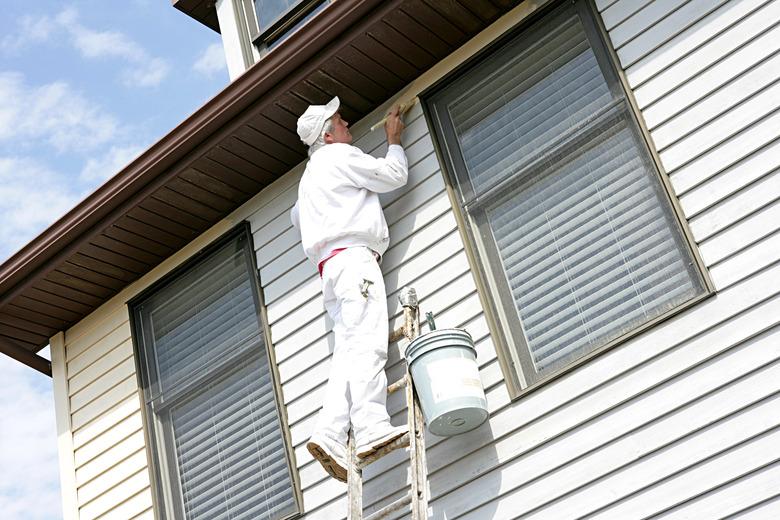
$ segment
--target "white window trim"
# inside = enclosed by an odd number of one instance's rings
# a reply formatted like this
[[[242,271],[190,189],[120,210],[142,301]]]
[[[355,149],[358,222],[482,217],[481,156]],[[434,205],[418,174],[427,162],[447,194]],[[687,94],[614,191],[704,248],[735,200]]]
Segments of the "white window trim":
[[[260,54],[252,43],[249,28],[251,23],[256,24],[253,10],[247,11],[243,0],[217,0],[216,8],[229,75],[232,82],[241,75],[260,59]],[[248,20],[248,16],[253,17]]]

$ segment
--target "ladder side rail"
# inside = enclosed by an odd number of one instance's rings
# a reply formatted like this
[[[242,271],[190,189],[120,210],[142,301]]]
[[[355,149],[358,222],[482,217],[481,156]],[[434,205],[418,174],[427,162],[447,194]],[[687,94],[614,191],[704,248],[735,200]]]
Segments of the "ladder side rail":
[[[415,463],[412,470],[415,474],[418,494],[414,503],[416,509],[417,515],[415,520],[423,520],[427,518],[428,500],[428,495],[427,482],[428,482],[424,432],[425,428],[419,401],[415,393],[413,402],[415,418],[415,436],[416,440],[415,445]]]
[[[428,486],[428,472],[425,437],[425,423],[419,399],[415,389],[413,402],[415,407],[415,418],[418,429],[417,433],[418,435],[417,449],[419,453],[417,470],[421,493],[418,505],[420,513],[420,519],[426,519],[428,515],[428,497],[429,493]],[[417,337],[420,335],[420,315],[418,306],[415,325]]]
[[[411,382],[411,377],[407,368],[407,378],[409,378],[405,389],[407,402],[407,419],[409,426],[409,445],[411,490],[412,502],[412,520],[418,520],[417,509],[417,503],[419,499],[420,493],[417,468],[419,462],[418,457],[418,445],[417,426],[415,421],[414,391]]]
[[[409,442],[411,493],[412,501],[411,506],[412,520],[419,520],[417,503],[419,499],[420,493],[417,468],[419,462],[417,446],[418,445],[417,428],[415,413],[414,398],[414,391],[410,368],[407,364],[405,375],[406,381],[405,389],[407,408],[407,419],[409,430]],[[414,325],[415,319],[418,309],[413,307],[404,307],[404,312],[405,322],[404,326],[407,338],[411,343],[416,337],[417,331]]]
[[[352,429],[350,429],[348,440],[348,514],[348,520],[362,520],[363,517],[362,512],[363,508],[362,501],[362,470],[359,466],[356,451],[356,441]]]
[[[412,380],[410,368],[407,365],[407,400],[409,411],[411,472],[413,497],[412,508],[412,520],[423,520],[427,518],[427,468],[424,433],[425,427],[419,400]],[[419,307],[415,307],[413,315],[409,324],[411,340],[417,338],[420,333],[420,314]]]
[[[410,466],[411,488],[406,495],[372,514],[365,520],[372,520],[384,518],[405,506],[411,505],[412,520],[424,520],[427,516],[427,473],[424,438],[424,421],[412,380],[410,370],[407,364],[404,378],[388,386],[388,394],[404,388],[407,405],[407,421],[410,432],[402,438],[388,446],[370,460],[360,461],[357,457],[354,434],[350,428],[348,442],[348,520],[363,520],[363,489],[362,474],[363,468],[394,449],[408,444],[410,452]],[[389,334],[389,343],[395,342],[405,337],[410,341],[416,338],[420,331],[419,311],[415,293],[413,297],[414,303],[404,306],[404,325]]]

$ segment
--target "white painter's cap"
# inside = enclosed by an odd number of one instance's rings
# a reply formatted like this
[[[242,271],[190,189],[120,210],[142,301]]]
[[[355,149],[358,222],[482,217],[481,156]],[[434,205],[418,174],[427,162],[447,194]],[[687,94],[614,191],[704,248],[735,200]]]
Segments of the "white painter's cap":
[[[302,141],[307,145],[311,146],[319,136],[327,120],[331,118],[338,110],[340,102],[337,96],[325,105],[310,105],[297,121],[297,132]]]

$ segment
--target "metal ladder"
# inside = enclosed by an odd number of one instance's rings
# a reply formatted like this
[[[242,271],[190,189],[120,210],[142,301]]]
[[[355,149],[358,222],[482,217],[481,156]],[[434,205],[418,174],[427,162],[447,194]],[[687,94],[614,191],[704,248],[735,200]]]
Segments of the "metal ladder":
[[[363,520],[362,491],[362,471],[367,466],[393,451],[400,448],[409,447],[411,471],[411,486],[406,495],[368,516],[364,520],[379,520],[407,506],[411,506],[411,520],[424,520],[427,516],[427,466],[425,453],[424,422],[418,399],[414,390],[408,364],[404,377],[388,386],[388,395],[405,388],[407,407],[407,417],[409,433],[382,448],[370,456],[363,459],[357,459],[355,441],[351,429],[349,433],[348,450],[348,520]],[[417,295],[414,289],[404,287],[398,297],[404,311],[404,325],[389,335],[390,344],[406,337],[410,341],[419,335],[420,325]]]

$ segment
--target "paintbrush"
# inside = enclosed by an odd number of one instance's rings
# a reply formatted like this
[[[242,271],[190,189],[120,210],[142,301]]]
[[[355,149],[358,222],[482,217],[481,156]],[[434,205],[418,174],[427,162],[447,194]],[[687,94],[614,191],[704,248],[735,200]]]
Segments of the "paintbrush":
[[[415,97],[399,106],[399,115],[401,116],[405,114],[409,110],[417,103],[419,102],[419,99],[416,95]],[[372,132],[381,126],[385,124],[387,120],[387,115],[384,118],[372,126],[371,125],[370,131]]]

